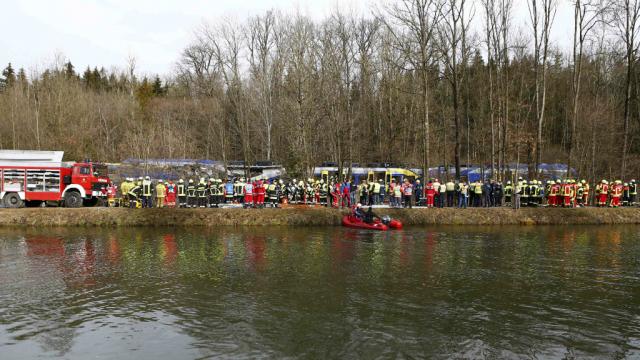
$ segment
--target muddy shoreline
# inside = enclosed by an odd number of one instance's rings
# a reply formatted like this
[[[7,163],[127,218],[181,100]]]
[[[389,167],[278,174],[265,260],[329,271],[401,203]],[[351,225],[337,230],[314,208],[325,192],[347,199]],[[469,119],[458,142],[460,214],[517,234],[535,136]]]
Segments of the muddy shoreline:
[[[76,209],[58,208],[26,208],[24,209],[0,209],[0,226],[35,226],[39,227],[56,226],[247,226],[279,225],[290,226],[340,226],[342,216],[347,210],[320,208],[257,209],[140,209],[134,210],[122,208],[80,208]],[[640,208],[621,208],[615,209],[603,208],[561,209],[533,208],[524,208],[517,211],[508,208],[430,209],[375,209],[378,216],[387,215],[399,219],[406,225],[521,225],[640,224]]]

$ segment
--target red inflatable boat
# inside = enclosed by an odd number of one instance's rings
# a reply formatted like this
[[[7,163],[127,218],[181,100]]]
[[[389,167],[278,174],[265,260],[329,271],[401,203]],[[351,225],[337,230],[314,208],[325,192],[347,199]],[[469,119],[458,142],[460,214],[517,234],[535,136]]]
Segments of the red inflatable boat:
[[[390,228],[395,229],[402,229],[402,223],[399,221],[394,219],[390,219],[387,224],[379,219],[375,219],[373,223],[369,224],[358,218],[352,215],[345,215],[342,219],[342,225],[346,227],[373,230],[385,231]]]
[[[347,227],[354,228],[372,230],[386,231],[389,228],[384,224],[378,220],[371,224],[367,223],[360,219],[352,215],[345,215],[342,219],[342,225]]]

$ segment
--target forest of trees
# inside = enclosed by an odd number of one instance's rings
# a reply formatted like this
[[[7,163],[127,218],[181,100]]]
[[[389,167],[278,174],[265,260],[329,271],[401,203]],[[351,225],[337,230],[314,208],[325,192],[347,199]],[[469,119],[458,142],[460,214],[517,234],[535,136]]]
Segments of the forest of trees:
[[[64,150],[71,159],[89,158],[116,162],[128,158],[183,158],[256,161],[273,160],[282,163],[291,174],[307,174],[311,167],[327,160],[342,163],[392,162],[421,168],[448,165],[481,164],[493,168],[500,178],[510,163],[528,164],[533,176],[541,163],[555,162],[568,163],[585,178],[635,177],[640,169],[640,89],[638,61],[640,0],[572,0],[574,33],[561,35],[570,37],[571,51],[563,52],[550,39],[559,0],[394,0],[365,16],[336,13],[319,22],[305,16],[272,11],[240,21],[222,20],[196,28],[194,39],[176,58],[175,72],[158,77],[139,77],[134,57],[120,71],[100,68],[75,69],[70,59],[57,60],[44,70],[25,70],[9,63],[0,76],[0,148]],[[514,6],[527,6],[528,18],[521,23],[514,23]]]

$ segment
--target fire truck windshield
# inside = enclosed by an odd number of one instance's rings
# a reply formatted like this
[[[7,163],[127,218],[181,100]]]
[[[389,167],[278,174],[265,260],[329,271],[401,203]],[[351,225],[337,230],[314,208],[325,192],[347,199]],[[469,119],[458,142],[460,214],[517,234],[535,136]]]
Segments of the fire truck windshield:
[[[93,172],[95,177],[107,177],[108,175],[108,167],[105,165],[100,165],[94,164],[93,167]]]

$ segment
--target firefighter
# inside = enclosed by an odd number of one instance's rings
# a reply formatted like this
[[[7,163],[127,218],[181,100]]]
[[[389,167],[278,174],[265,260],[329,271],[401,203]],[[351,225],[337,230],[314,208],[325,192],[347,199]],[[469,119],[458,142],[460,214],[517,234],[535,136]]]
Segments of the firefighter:
[[[142,182],[142,204],[143,208],[151,208],[152,206],[153,185],[151,181],[149,176],[146,176],[144,180]]]
[[[116,205],[116,197],[117,187],[115,184],[111,183],[107,186],[107,201],[106,205],[109,207],[115,207]]]
[[[225,202],[225,182],[221,181],[223,180],[219,178],[217,179],[218,189],[218,207]]]
[[[237,180],[234,184],[234,192],[236,203],[243,203],[243,198],[244,200],[243,194],[245,183],[244,177],[239,179],[241,180]]]
[[[328,184],[325,183],[323,179],[320,180],[319,192],[320,204],[325,206],[329,206],[330,205],[328,201],[328,194],[329,190],[328,188]]]
[[[278,198],[277,195],[277,190],[276,181],[272,179],[271,181],[270,179],[266,189],[268,198],[268,202],[272,207],[276,207]],[[305,196],[305,202],[306,202],[308,194],[305,190],[306,195]]]
[[[635,179],[631,179],[629,187],[630,187],[630,206],[634,206],[636,205],[637,197],[637,184]]]
[[[620,180],[616,180],[612,185],[610,189],[611,195],[611,197],[610,206],[616,208],[620,206],[620,199],[622,195],[623,189],[622,183]]]
[[[541,185],[537,180],[533,180],[531,183],[530,188],[530,205],[533,206],[537,206],[539,205],[539,201],[541,194]]]
[[[608,181],[603,179],[599,190],[599,198],[598,205],[602,207],[606,206],[608,196],[609,188]]]
[[[164,184],[162,179],[159,179],[155,189],[156,200],[156,204],[155,204],[157,208],[163,208],[164,206],[164,202],[166,195],[166,188]]]
[[[216,195],[218,187],[217,186],[216,179],[214,178],[209,178],[209,180],[207,186],[207,206],[210,207],[215,207]]]
[[[571,195],[571,207],[573,207],[575,208],[577,204],[576,202],[577,196],[577,189],[575,180],[572,179],[568,182],[570,183]]]
[[[577,206],[582,207],[584,207],[584,187],[583,187],[581,182],[577,182],[579,183],[576,183],[576,200]]]
[[[588,206],[589,204],[590,187],[588,183],[583,179],[581,182],[583,190],[583,198],[582,202],[583,206]]]
[[[284,181],[281,179],[279,179],[276,185],[277,201],[277,203],[284,203],[286,199],[284,184]],[[312,190],[315,191],[312,184]],[[313,193],[313,196],[315,196],[315,193]]]
[[[120,188],[121,195],[121,199],[122,201],[121,206],[128,206],[128,193],[131,188],[132,184],[129,182],[129,178],[125,178],[122,182]]]
[[[551,180],[547,182],[547,205],[550,207],[555,207],[556,205],[557,193],[556,189],[557,191],[556,185],[554,180]]]
[[[531,183],[530,188],[530,206],[538,206],[539,200],[541,193],[540,184],[537,180],[533,180]]]
[[[565,179],[561,187],[562,191],[563,203],[563,207],[570,207],[571,205],[571,195],[572,197],[571,190],[571,185],[569,180]]]
[[[187,189],[187,207],[192,208],[197,207],[197,201],[196,186],[193,179],[189,179]]]
[[[513,187],[511,182],[512,181],[508,180],[504,188],[504,196],[505,206],[510,206],[511,204],[513,191]]]
[[[196,191],[198,199],[198,203],[197,206],[201,208],[205,208],[206,207],[207,199],[207,194],[206,187],[205,178],[200,178],[200,180],[196,186]]]
[[[138,180],[138,183],[132,184],[134,186],[130,186],[128,193],[129,204],[129,208],[140,208],[141,206],[140,198],[142,194],[142,182]]]
[[[187,192],[185,186],[184,181],[181,177],[178,182],[177,189],[178,203],[178,207],[182,208],[186,208],[187,206]]]
[[[630,205],[630,188],[629,183],[625,183],[623,184],[622,201],[622,206],[624,206],[626,207]]]
[[[212,208],[215,202],[215,200],[216,192],[218,187],[216,186],[216,182],[214,178],[210,178],[207,182],[206,193],[207,191],[207,207]]]

